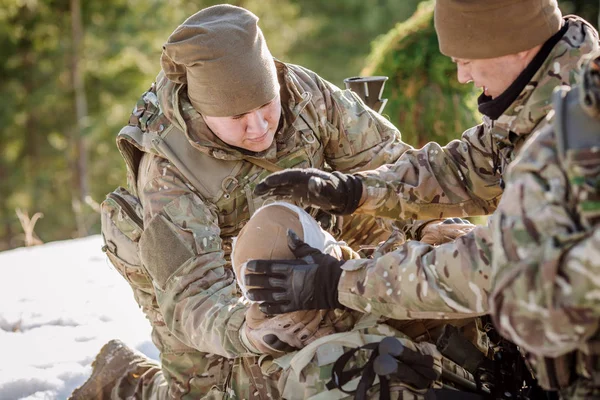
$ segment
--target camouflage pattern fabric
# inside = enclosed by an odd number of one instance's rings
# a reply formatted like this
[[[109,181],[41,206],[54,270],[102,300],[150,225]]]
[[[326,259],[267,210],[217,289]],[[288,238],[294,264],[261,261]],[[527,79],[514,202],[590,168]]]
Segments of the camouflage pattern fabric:
[[[486,226],[478,226],[474,230],[452,242],[437,246],[430,245],[416,241],[407,242],[394,251],[376,259],[349,260],[342,267],[344,271],[338,285],[340,303],[352,309],[396,319],[421,319],[464,318],[487,314],[487,293],[490,287],[490,274],[491,247],[490,232]]]
[[[388,217],[416,218],[462,216],[492,213],[502,194],[501,181],[503,170],[515,157],[526,138],[545,125],[544,117],[551,109],[552,92],[555,86],[566,83],[575,84],[579,78],[577,67],[580,57],[598,48],[598,33],[582,19],[570,17],[568,30],[555,46],[530,83],[501,117],[494,122],[484,117],[484,123],[465,132],[461,140],[455,140],[443,148],[433,142],[418,150],[409,150],[395,164],[382,167],[375,171],[360,174],[367,187],[368,201],[357,210]],[[338,286],[340,303],[350,308],[398,319],[417,318],[460,318],[488,313],[488,297],[491,287],[492,241],[490,227],[480,226],[454,242],[435,247],[419,242],[408,241],[393,252],[372,260],[352,260],[344,264],[345,271]]]
[[[185,399],[212,398],[279,398],[276,387],[278,372],[263,374],[257,358],[245,347],[240,338],[247,306],[240,298],[229,260],[231,241],[251,215],[265,200],[253,196],[252,191],[255,185],[270,172],[251,162],[246,162],[242,152],[223,143],[205,125],[202,118],[190,105],[184,91],[160,74],[154,87],[142,96],[131,117],[130,124],[139,127],[148,138],[131,144],[144,153],[136,159],[135,152],[121,149],[127,162],[130,190],[139,197],[143,210],[144,231],[140,239],[140,257],[144,268],[124,272],[134,291],[134,295],[153,326],[153,340],[160,351],[164,377],[169,384],[170,397]],[[394,161],[410,147],[401,142],[399,131],[384,118],[366,107],[353,93],[339,89],[302,67],[276,62],[282,89],[283,122],[271,147],[257,156],[282,167],[325,167],[325,163],[333,169],[348,172],[374,168]],[[151,140],[174,123],[190,140],[190,151],[198,151],[219,161],[225,167],[236,166],[223,182],[218,182],[217,197],[206,199],[170,161],[160,156]],[[385,231],[375,219],[362,217],[344,220],[345,229],[341,239],[368,244],[376,244]],[[216,171],[212,170],[204,174],[207,182]]]
[[[578,17],[571,16],[565,18],[569,26],[565,34],[554,47],[543,64],[518,97],[496,121],[483,117],[483,123],[464,132],[460,140],[455,140],[444,146],[431,142],[422,148],[408,151],[394,164],[381,167],[374,171],[359,173],[367,191],[367,199],[356,212],[381,216],[395,219],[414,219],[460,217],[491,214],[495,209],[502,193],[500,182],[503,172],[523,143],[551,109],[551,96],[553,88],[560,84],[571,85],[578,79],[576,65],[581,56],[598,48],[598,34],[592,26]]]
[[[442,364],[442,357],[433,344],[427,343],[416,343],[405,335],[384,322],[379,322],[374,316],[365,316],[357,325],[353,331],[331,335],[319,339],[300,351],[291,353],[272,362],[282,369],[278,385],[281,396],[286,399],[293,400],[309,399],[313,400],[342,399],[351,399],[355,396],[346,394],[337,389],[328,390],[326,385],[331,378],[331,371],[334,363],[340,355],[347,351],[361,346],[368,343],[378,342],[387,337],[392,336],[397,338],[407,347],[424,355],[432,355],[434,359],[434,368],[441,376]],[[403,383],[392,379],[390,383],[391,399],[425,400],[425,390],[418,390]],[[346,370],[365,364],[371,353],[359,351],[347,365]],[[368,392],[367,399],[379,399],[379,384],[374,384]],[[465,379],[473,381],[472,375],[461,369],[465,374]],[[441,381],[435,381],[432,387],[441,387]],[[345,388],[352,386],[350,381]],[[357,377],[353,384],[359,383]]]
[[[567,179],[567,167],[561,161],[557,153],[555,132],[549,127],[532,138],[509,170],[505,198],[499,205],[494,229],[493,288],[491,299],[491,309],[496,325],[502,334],[530,353],[531,363],[537,371],[540,382],[548,387],[554,386],[545,367],[548,360],[544,357],[563,359],[575,364],[575,368],[569,365],[566,382],[580,378],[573,387],[564,390],[563,395],[568,398],[590,398],[600,393],[600,367],[597,343],[599,338],[598,297],[600,290],[598,275],[600,268],[600,230],[597,222],[593,225],[584,225],[579,211],[575,184]],[[600,166],[600,152],[595,151],[595,164]],[[591,150],[581,150],[590,161]],[[593,178],[597,183],[600,178],[597,174]]]

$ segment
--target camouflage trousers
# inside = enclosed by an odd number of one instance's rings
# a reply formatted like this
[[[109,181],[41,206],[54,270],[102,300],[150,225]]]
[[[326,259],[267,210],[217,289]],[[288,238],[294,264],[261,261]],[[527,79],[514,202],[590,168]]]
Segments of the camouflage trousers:
[[[170,399],[193,400],[204,399],[208,400],[227,399],[275,399],[280,398],[276,386],[279,373],[275,372],[270,376],[264,375],[259,366],[259,357],[229,359],[197,352],[163,355],[161,364],[149,359],[138,362],[130,367],[124,375],[118,379],[111,393],[111,400],[159,400]]]
[[[434,356],[434,366],[441,374],[442,358],[432,345],[427,343],[415,344],[403,334],[388,325],[377,322],[376,317],[368,316],[357,323],[353,331],[330,335],[319,339],[303,349],[275,359],[269,356],[228,359],[197,352],[162,355],[162,367],[151,361],[141,361],[132,367],[118,382],[112,393],[112,399],[135,399],[154,400],[171,398],[176,399],[260,399],[268,400],[281,398],[290,400],[309,399],[316,400],[339,399],[350,399],[354,397],[337,389],[328,390],[327,384],[330,380],[334,362],[346,351],[371,343],[378,342],[388,336],[395,336],[411,349]],[[393,380],[390,385],[391,399],[425,399],[425,393]],[[352,368],[365,363],[369,357],[369,353],[359,351],[347,367]],[[368,392],[368,398],[379,399],[379,388],[376,383]],[[345,389],[351,389],[357,385],[360,376],[346,384]],[[439,388],[442,384],[437,382],[432,385]]]

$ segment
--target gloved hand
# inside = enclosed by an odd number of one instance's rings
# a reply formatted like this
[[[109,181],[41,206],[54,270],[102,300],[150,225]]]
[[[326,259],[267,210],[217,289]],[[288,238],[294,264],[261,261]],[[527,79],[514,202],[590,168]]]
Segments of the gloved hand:
[[[268,195],[283,199],[291,199],[305,206],[311,206],[325,210],[334,214],[345,215],[351,214],[358,208],[363,189],[360,179],[352,175],[337,172],[329,173],[313,168],[306,169],[289,169],[271,174],[257,185],[254,191],[257,196]]]
[[[459,218],[451,218],[443,220],[435,220],[427,223],[421,228],[419,241],[433,245],[438,245],[452,241],[474,229],[476,226],[466,220]]]
[[[246,297],[252,301],[260,302],[260,309],[267,314],[280,314],[298,310],[343,308],[338,301],[338,292],[337,288],[342,272],[341,266],[344,262],[321,252],[305,243],[292,231],[288,229],[288,246],[297,258],[296,260],[252,260],[247,263],[244,283],[247,290]]]
[[[317,339],[335,332],[334,326],[328,321],[327,316],[328,310],[314,310],[300,311],[273,316],[268,316],[259,309],[259,304],[253,303],[246,312],[246,323],[244,327],[246,336],[259,353],[280,356],[287,352],[297,350]]]

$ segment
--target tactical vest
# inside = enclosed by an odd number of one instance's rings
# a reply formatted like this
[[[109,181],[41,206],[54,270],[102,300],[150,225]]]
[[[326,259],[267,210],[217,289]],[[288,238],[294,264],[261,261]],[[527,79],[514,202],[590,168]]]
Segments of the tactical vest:
[[[218,216],[226,257],[231,253],[231,241],[255,211],[268,200],[254,195],[253,190],[257,183],[272,172],[292,167],[305,168],[309,167],[324,168],[324,148],[314,121],[317,114],[311,100],[313,95],[308,91],[301,93],[297,89],[301,86],[292,81],[293,77],[286,74],[288,91],[294,107],[284,111],[285,124],[275,138],[277,149],[275,162],[247,155],[233,156],[223,149],[206,147],[196,133],[208,129],[199,113],[186,101],[182,101],[182,106],[165,110],[158,106],[167,103],[166,96],[172,94],[177,105],[177,100],[185,97],[184,86],[171,83],[161,73],[150,90],[143,95],[134,112],[129,124],[120,131],[117,138],[117,145],[127,164],[129,185],[137,195],[137,170],[143,153],[151,153],[169,160],[186,178],[194,191],[215,208],[215,212]],[[285,68],[282,64],[278,64],[279,71]],[[285,106],[284,98],[281,103]]]
[[[315,128],[318,114],[312,101],[310,82],[302,82],[281,63],[277,63],[280,79],[287,91],[282,90],[282,107],[285,120],[275,139],[277,149],[274,162],[241,154],[234,156],[216,146],[208,147],[196,133],[207,128],[201,116],[190,105],[182,86],[169,82],[161,72],[156,82],[141,98],[133,111],[129,123],[118,134],[117,145],[126,162],[128,183],[131,193],[121,187],[110,193],[102,204],[102,233],[105,243],[104,250],[114,266],[132,287],[136,300],[153,326],[152,338],[163,358],[163,371],[170,382],[170,390],[178,391],[183,390],[173,379],[191,363],[199,370],[211,370],[211,380],[205,384],[196,382],[200,391],[207,387],[222,388],[234,366],[224,358],[199,352],[187,346],[173,336],[166,326],[158,306],[151,278],[140,261],[138,243],[144,229],[142,209],[138,199],[138,171],[141,159],[147,153],[166,159],[178,169],[189,183],[190,189],[200,195],[218,215],[224,252],[228,258],[231,250],[231,241],[255,210],[266,201],[253,195],[254,186],[271,172],[290,167],[324,167],[324,147]],[[236,360],[234,364],[243,364],[243,368],[259,385],[260,398],[267,398],[269,386],[256,368],[256,359],[251,358]],[[164,363],[169,354],[181,354],[171,362]],[[216,364],[222,372],[213,375]]]

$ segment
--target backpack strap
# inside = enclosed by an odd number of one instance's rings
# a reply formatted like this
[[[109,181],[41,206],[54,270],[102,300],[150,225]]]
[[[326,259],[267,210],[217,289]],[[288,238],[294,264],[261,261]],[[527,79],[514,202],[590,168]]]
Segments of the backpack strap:
[[[273,172],[284,171],[282,170],[286,169],[276,164],[264,159],[260,159],[247,156],[244,156],[243,159],[260,167],[268,171]]]

